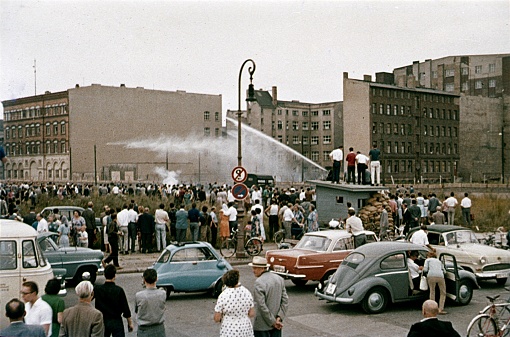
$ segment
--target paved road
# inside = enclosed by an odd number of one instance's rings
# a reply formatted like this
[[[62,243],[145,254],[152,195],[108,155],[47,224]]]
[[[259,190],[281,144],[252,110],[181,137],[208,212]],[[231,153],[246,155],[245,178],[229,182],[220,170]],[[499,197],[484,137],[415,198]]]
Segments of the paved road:
[[[351,306],[329,303],[318,300],[313,294],[316,283],[311,283],[304,287],[294,286],[290,281],[286,281],[287,290],[289,295],[290,306],[288,317],[285,321],[284,336],[331,337],[335,336],[348,337],[371,337],[376,336],[385,337],[406,336],[411,324],[421,319],[421,303],[414,303],[398,304],[389,306],[386,312],[378,315],[366,315],[359,306]],[[208,294],[173,294],[166,304],[166,328],[167,336],[184,337],[219,336],[219,326],[213,322],[213,312],[215,301]],[[474,297],[470,305],[462,307],[447,304],[446,310],[450,313],[440,318],[451,321],[462,336],[465,334],[468,323],[486,303],[485,296],[507,292],[501,287],[497,286],[495,282],[484,282],[480,290],[475,291]],[[117,284],[125,288],[130,305],[133,309],[134,294],[141,289],[141,273],[118,274]],[[242,284],[252,291],[255,279],[250,268],[245,265],[239,265]],[[71,287],[65,299],[67,307],[77,303],[77,298]],[[97,283],[104,283],[104,277],[98,277]],[[137,334],[133,332],[126,335],[130,337]]]

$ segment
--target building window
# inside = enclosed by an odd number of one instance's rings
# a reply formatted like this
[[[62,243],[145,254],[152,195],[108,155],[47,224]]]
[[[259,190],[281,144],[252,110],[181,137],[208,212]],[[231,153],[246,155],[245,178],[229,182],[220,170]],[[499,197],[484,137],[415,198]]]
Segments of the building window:
[[[331,152],[327,151],[323,151],[323,161],[330,161],[329,154]]]
[[[432,71],[432,78],[437,78],[438,76],[438,75],[437,71]]]
[[[468,75],[469,73],[469,68],[467,67],[462,67],[461,70],[461,75]]]
[[[317,145],[319,141],[319,137],[317,136],[312,136],[311,139],[311,145]]]
[[[210,119],[210,113],[209,111],[205,111],[204,114],[204,121],[209,121]]]
[[[494,73],[496,70],[496,65],[495,63],[491,63],[490,65],[489,63],[489,73]]]
[[[319,128],[319,122],[311,122],[311,130],[318,130]]]
[[[401,124],[400,127],[400,135],[405,135],[405,124]]]
[[[398,142],[395,142],[394,145],[394,153],[398,153],[399,151],[399,149]]]
[[[278,109],[277,113],[278,115],[282,115],[282,109]]]
[[[297,110],[292,110],[292,115],[295,116],[299,116],[299,111]]]
[[[372,133],[375,134],[377,133],[377,124],[378,123],[374,122],[372,124]]]
[[[331,135],[324,135],[323,138],[323,144],[331,144]]]
[[[278,137],[277,137],[279,142],[282,143],[283,139],[282,135],[278,135]]]
[[[308,130],[308,122],[302,122],[302,129],[304,130]]]
[[[446,83],[445,86],[445,91],[449,92],[453,92],[454,90],[454,84],[452,83]]]
[[[393,126],[393,132],[394,134],[398,134],[398,123],[394,123]]]
[[[460,90],[464,91],[468,91],[469,89],[469,82],[463,82],[462,85],[462,89]]]
[[[331,128],[331,121],[323,121],[323,130],[330,130]]]
[[[380,134],[384,134],[384,123],[379,123],[379,129],[378,133]]]
[[[483,85],[482,80],[477,80],[475,83],[475,89],[482,89]]]
[[[289,130],[289,121],[286,121],[286,130]]]
[[[428,127],[425,125],[423,128],[423,135],[426,136],[427,135]]]
[[[384,104],[380,104],[379,107],[379,114],[381,114],[381,116],[384,112]]]
[[[293,136],[293,144],[299,144],[299,136]]]
[[[394,116],[398,115],[398,105],[394,105],[393,111],[393,115],[396,115]]]
[[[302,116],[304,117],[308,117],[308,111],[307,110],[303,110],[302,112]]]
[[[408,123],[407,128],[408,135],[412,135],[413,133],[412,125],[410,123],[409,125]]]
[[[279,130],[283,130],[283,122],[280,120],[278,120],[277,123],[277,129]]]
[[[495,88],[496,86],[496,80],[494,79],[490,79],[489,82],[489,87],[491,88]]]
[[[387,134],[391,134],[391,123],[387,123],[386,125],[386,129],[385,133]]]
[[[311,160],[317,162],[319,161],[319,151],[312,151],[311,154]]]
[[[215,137],[218,137],[220,135],[219,128],[215,128]]]
[[[323,116],[327,116],[331,115],[331,111],[329,110],[323,110],[322,113]]]
[[[299,128],[299,122],[297,121],[293,121],[292,124],[292,129],[294,130],[298,130]]]
[[[303,135],[302,140],[303,145],[307,145],[308,143],[308,136],[304,136]]]
[[[10,131],[8,127],[5,129],[5,139],[9,139],[10,137]]]
[[[401,144],[400,153],[405,153],[405,142],[402,142]]]
[[[372,114],[376,114],[377,112],[377,105],[378,104],[374,103],[372,105]]]
[[[210,136],[210,129],[209,127],[205,127],[204,130],[204,136]]]
[[[453,69],[446,69],[445,72],[445,77],[454,77],[455,75],[455,70]]]
[[[482,72],[482,65],[477,65],[479,66],[475,66],[475,74],[481,74]]]
[[[215,121],[219,121],[219,112],[215,112]]]
[[[53,124],[53,133],[54,135],[58,135],[58,128],[59,130],[58,125],[58,124],[59,123],[55,122]]]
[[[391,142],[387,142],[386,153],[391,153]]]
[[[45,127],[46,131],[44,132],[46,132],[46,136],[52,135],[51,134],[51,128],[50,123],[46,123]]]
[[[318,110],[314,111],[311,111],[311,116],[318,116],[319,114]]]
[[[387,104],[386,109],[386,114],[389,115],[391,114],[391,105],[389,104]]]
[[[54,141],[53,146],[53,153],[59,153],[59,147],[57,141]]]

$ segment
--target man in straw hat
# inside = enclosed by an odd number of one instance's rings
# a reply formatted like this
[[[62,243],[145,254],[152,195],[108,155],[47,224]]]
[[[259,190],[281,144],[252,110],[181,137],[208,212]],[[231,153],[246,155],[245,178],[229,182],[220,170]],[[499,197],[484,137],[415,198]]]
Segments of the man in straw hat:
[[[253,295],[255,303],[256,313],[254,324],[254,337],[279,337],[282,335],[283,321],[285,317],[288,306],[288,298],[283,279],[279,276],[268,271],[269,265],[265,257],[255,256],[249,266],[251,266],[254,274],[257,278],[255,282]]]

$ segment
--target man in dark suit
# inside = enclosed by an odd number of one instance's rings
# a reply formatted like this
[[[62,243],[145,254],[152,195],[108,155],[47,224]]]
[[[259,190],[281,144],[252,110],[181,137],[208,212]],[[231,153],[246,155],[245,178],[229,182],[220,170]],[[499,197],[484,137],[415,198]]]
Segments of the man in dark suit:
[[[82,215],[85,220],[86,224],[86,229],[88,236],[88,248],[89,248],[93,249],[93,245],[96,237],[95,214],[93,210],[93,205],[92,201],[89,201],[87,205],[87,209],[84,210]]]
[[[424,317],[421,321],[412,325],[407,337],[424,337],[428,336],[441,337],[460,337],[460,335],[453,327],[451,322],[445,321],[441,321],[437,319],[438,309],[438,303],[432,300],[428,300],[423,303],[422,309],[422,313]]]
[[[25,324],[23,320],[25,315],[26,315],[24,303],[17,299],[11,299],[6,305],[6,317],[8,317],[11,324],[0,332],[0,336],[11,337],[21,336],[22,337],[47,337],[43,327],[39,325],[31,325]]]

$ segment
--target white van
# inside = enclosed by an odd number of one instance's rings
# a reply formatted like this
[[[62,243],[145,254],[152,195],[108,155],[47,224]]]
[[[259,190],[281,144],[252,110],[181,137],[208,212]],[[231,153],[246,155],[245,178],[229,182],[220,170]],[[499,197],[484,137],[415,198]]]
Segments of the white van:
[[[20,294],[23,282],[32,281],[37,283],[39,287],[39,296],[43,295],[47,281],[55,277],[62,279],[62,286],[61,295],[65,295],[65,269],[52,269],[48,261],[45,259],[37,241],[37,232],[30,226],[22,222],[12,220],[0,219],[0,311],[0,330],[9,325],[9,321],[5,316],[5,304],[13,298],[21,299]]]

